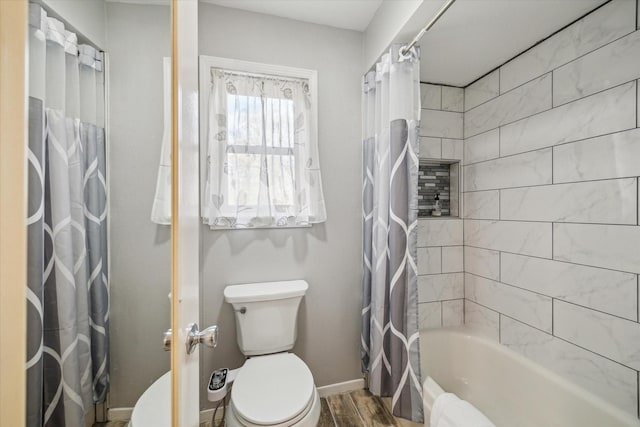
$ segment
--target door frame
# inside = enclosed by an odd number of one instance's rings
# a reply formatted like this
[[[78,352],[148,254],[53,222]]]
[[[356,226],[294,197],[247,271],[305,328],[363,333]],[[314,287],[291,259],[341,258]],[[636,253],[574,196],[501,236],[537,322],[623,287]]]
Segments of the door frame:
[[[0,1],[0,210],[0,427],[24,427],[26,420],[26,317],[27,231],[27,169],[26,165],[27,135],[27,58],[28,1],[4,1]]]
[[[172,427],[198,427],[200,400],[199,349],[188,355],[185,345],[189,326],[199,322],[200,254],[199,170],[198,63],[198,0],[171,0],[172,60],[172,108],[171,127],[172,148],[171,153],[172,199],[171,252],[171,324],[172,330],[171,363],[172,393]]]

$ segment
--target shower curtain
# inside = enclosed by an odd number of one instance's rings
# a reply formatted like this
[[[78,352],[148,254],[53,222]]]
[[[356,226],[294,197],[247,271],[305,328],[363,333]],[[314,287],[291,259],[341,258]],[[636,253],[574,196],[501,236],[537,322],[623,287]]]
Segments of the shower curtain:
[[[109,304],[107,258],[104,108],[104,79],[102,69],[102,53],[87,45],[78,45],[76,35],[66,30],[62,22],[48,17],[40,6],[31,4],[29,21],[29,138],[28,161],[29,186],[28,203],[28,275],[27,304],[28,308],[27,377],[27,426],[85,427],[84,417],[94,403],[105,400],[109,382],[108,365]]]
[[[415,47],[404,56],[399,55],[400,46],[393,46],[372,71],[365,76],[363,106],[364,139],[363,144],[363,298],[361,351],[363,372],[368,373],[369,389],[375,395],[392,397],[393,414],[418,422],[423,422],[417,304],[417,190],[420,104],[419,75],[419,52]]]

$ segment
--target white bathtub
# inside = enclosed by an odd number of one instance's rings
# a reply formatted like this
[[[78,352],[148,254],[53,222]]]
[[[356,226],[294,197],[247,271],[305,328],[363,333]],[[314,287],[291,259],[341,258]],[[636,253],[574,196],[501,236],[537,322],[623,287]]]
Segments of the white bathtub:
[[[480,336],[465,327],[428,330],[421,333],[421,365],[423,378],[432,377],[445,391],[454,393],[461,398],[470,402],[480,410],[499,427],[639,427],[640,422],[637,418],[622,411],[603,400],[570,383],[556,374],[491,340]]]

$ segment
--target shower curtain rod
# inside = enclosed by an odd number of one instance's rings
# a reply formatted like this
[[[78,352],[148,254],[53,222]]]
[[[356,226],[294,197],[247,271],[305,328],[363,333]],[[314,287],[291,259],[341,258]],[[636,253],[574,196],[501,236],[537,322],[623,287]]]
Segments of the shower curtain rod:
[[[399,55],[404,57],[409,50],[417,44],[424,35],[441,17],[447,10],[456,0],[447,0],[446,2],[440,9],[427,25],[423,28],[419,32],[408,45],[400,49]]]

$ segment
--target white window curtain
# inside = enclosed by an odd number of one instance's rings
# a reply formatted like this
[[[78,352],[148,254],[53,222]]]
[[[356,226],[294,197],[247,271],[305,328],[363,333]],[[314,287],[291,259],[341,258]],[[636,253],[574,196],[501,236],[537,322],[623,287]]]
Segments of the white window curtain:
[[[171,57],[163,57],[163,105],[164,103],[163,115],[164,123],[161,147],[161,154],[157,177],[156,190],[151,213],[151,221],[161,225],[171,225],[171,120]]]
[[[206,179],[202,201],[202,221],[213,229],[304,226],[326,221],[326,217],[317,144],[315,137],[311,97],[308,80],[284,77],[249,74],[212,68],[208,115]]]

